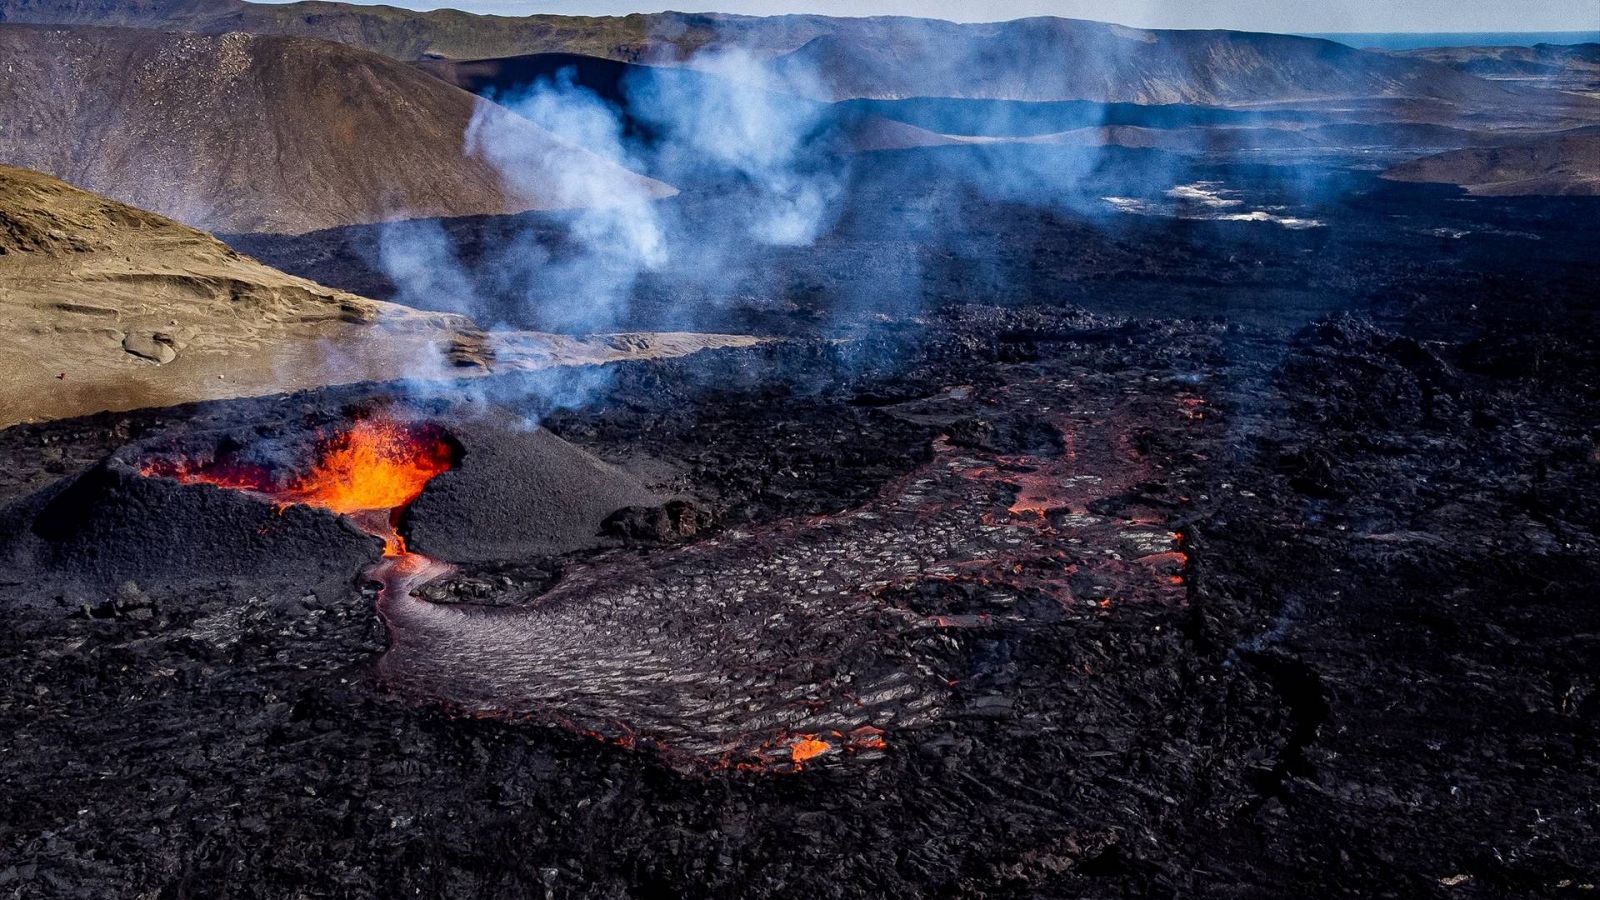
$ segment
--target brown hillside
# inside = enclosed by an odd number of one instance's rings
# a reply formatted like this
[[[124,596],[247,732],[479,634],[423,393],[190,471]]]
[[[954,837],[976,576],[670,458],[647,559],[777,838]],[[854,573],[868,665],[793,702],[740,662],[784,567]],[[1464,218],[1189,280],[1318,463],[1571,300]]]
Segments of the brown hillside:
[[[422,312],[357,296],[288,275],[235,252],[211,236],[156,215],[99,197],[40,173],[0,165],[0,318],[0,427],[28,420],[297,389],[319,385],[455,371],[456,361],[471,365],[484,340],[473,324],[458,316]]]
[[[200,35],[124,29],[0,25],[0,57],[7,69],[0,86],[0,161],[55,174],[92,191],[210,230],[299,232],[400,218],[506,213],[568,207],[593,201],[564,188],[558,173],[586,172],[662,196],[672,189],[616,167],[450,85],[379,54],[322,41],[243,34]],[[475,109],[497,117],[534,163],[513,188],[486,162],[464,151],[463,136]]]
[[[1476,76],[1503,82],[1513,82],[1600,97],[1600,42],[1570,45],[1539,44],[1532,46],[1486,46],[1440,47],[1394,52],[1395,55],[1437,62]]]

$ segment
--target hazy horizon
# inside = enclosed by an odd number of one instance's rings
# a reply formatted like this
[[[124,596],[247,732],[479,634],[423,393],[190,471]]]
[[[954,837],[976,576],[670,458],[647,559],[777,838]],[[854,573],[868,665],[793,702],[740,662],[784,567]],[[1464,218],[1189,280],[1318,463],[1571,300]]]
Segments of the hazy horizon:
[[[628,0],[557,0],[543,3],[530,0],[389,0],[384,4],[418,10],[454,9],[483,14],[518,16],[545,14],[606,16],[669,11],[756,15],[813,14],[845,17],[906,16],[965,22],[989,22],[1041,16],[1085,19],[1144,28],[1201,29],[1211,28],[1301,34],[1467,34],[1580,33],[1600,31],[1600,5],[1590,0],[1551,0],[1534,9],[1492,0],[1425,0],[1401,5],[1373,0],[1331,0],[1315,4],[1266,0],[1195,0],[1185,3],[1162,0],[1007,0],[978,4],[947,0],[872,0],[847,4],[839,0],[727,0],[704,4],[668,4],[632,2]],[[373,0],[347,0],[373,6]],[[293,2],[289,0],[260,0],[264,2]]]

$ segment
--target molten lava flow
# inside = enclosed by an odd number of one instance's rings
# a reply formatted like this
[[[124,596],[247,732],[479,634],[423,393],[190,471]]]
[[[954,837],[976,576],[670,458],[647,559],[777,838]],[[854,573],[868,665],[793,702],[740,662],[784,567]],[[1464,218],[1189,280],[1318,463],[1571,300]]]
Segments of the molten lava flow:
[[[813,735],[806,735],[792,744],[790,748],[791,761],[797,765],[805,761],[820,755],[831,749],[831,745],[825,741],[817,740]]]
[[[233,461],[227,462],[218,461],[202,462],[187,459],[179,460],[162,459],[145,463],[139,472],[142,476],[169,478],[185,484],[208,484],[222,488],[272,495],[275,491],[272,470],[263,466]]]
[[[269,467],[222,458],[198,465],[189,460],[151,462],[142,469],[144,475],[171,478],[185,484],[200,483],[263,494],[279,504],[312,506],[350,517],[363,530],[385,540],[385,556],[396,557],[406,555],[405,543],[396,530],[399,513],[419,496],[428,481],[452,467],[453,448],[437,428],[421,427],[387,419],[364,419],[317,442],[309,469],[276,479]]]
[[[430,440],[399,423],[387,420],[362,420],[319,447],[318,459],[311,470],[293,481],[281,500],[323,508],[344,516],[370,511],[390,511],[387,523],[377,523],[385,542],[385,556],[399,556],[405,553],[404,541],[395,529],[397,514],[417,498],[428,482],[451,467],[451,447],[441,438]]]

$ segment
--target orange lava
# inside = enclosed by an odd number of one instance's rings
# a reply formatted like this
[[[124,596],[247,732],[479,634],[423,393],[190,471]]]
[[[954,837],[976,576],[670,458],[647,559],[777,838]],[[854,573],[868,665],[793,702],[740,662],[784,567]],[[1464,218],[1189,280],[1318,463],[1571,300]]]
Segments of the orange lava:
[[[810,736],[804,736],[799,740],[793,743],[790,748],[791,761],[798,764],[822,754],[831,749],[831,745],[824,741],[818,740]]]
[[[451,467],[451,449],[443,440],[425,440],[403,424],[388,420],[362,420],[318,447],[319,456],[312,470],[294,480],[284,499],[327,509],[339,514],[404,507],[417,498],[428,481]]]
[[[1057,510],[1065,510],[1074,511],[1073,503],[1058,486],[1055,479],[1048,475],[1031,477],[1025,474],[1010,478],[1019,488],[1017,498],[1007,510],[1013,515],[1031,514],[1042,519]]]
[[[362,420],[319,447],[319,457],[311,470],[293,481],[281,500],[322,508],[345,516],[366,511],[401,510],[415,500],[429,481],[451,467],[451,448],[442,440],[425,440],[402,424],[389,420]],[[385,540],[385,556],[403,556],[406,545],[391,520],[379,535]]]
[[[311,467],[282,481],[274,479],[273,473],[260,466],[217,461],[196,465],[187,462],[145,465],[142,474],[171,478],[185,484],[203,483],[229,489],[258,492],[281,504],[313,506],[351,517],[360,528],[385,540],[384,556],[398,557],[406,554],[404,541],[395,529],[397,514],[418,497],[428,481],[452,467],[452,449],[440,433],[394,420],[376,418],[360,420],[318,442]]]

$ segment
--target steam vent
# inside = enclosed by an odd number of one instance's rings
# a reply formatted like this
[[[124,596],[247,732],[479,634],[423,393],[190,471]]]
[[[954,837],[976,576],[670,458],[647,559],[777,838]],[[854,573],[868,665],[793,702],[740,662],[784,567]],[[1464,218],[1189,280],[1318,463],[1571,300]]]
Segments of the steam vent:
[[[661,12],[464,0],[459,3],[0,0],[0,898],[495,898],[973,898],[1590,897],[1600,884],[1600,523],[1600,41],[1593,3],[1100,3],[1093,15],[954,23],[884,0]]]

